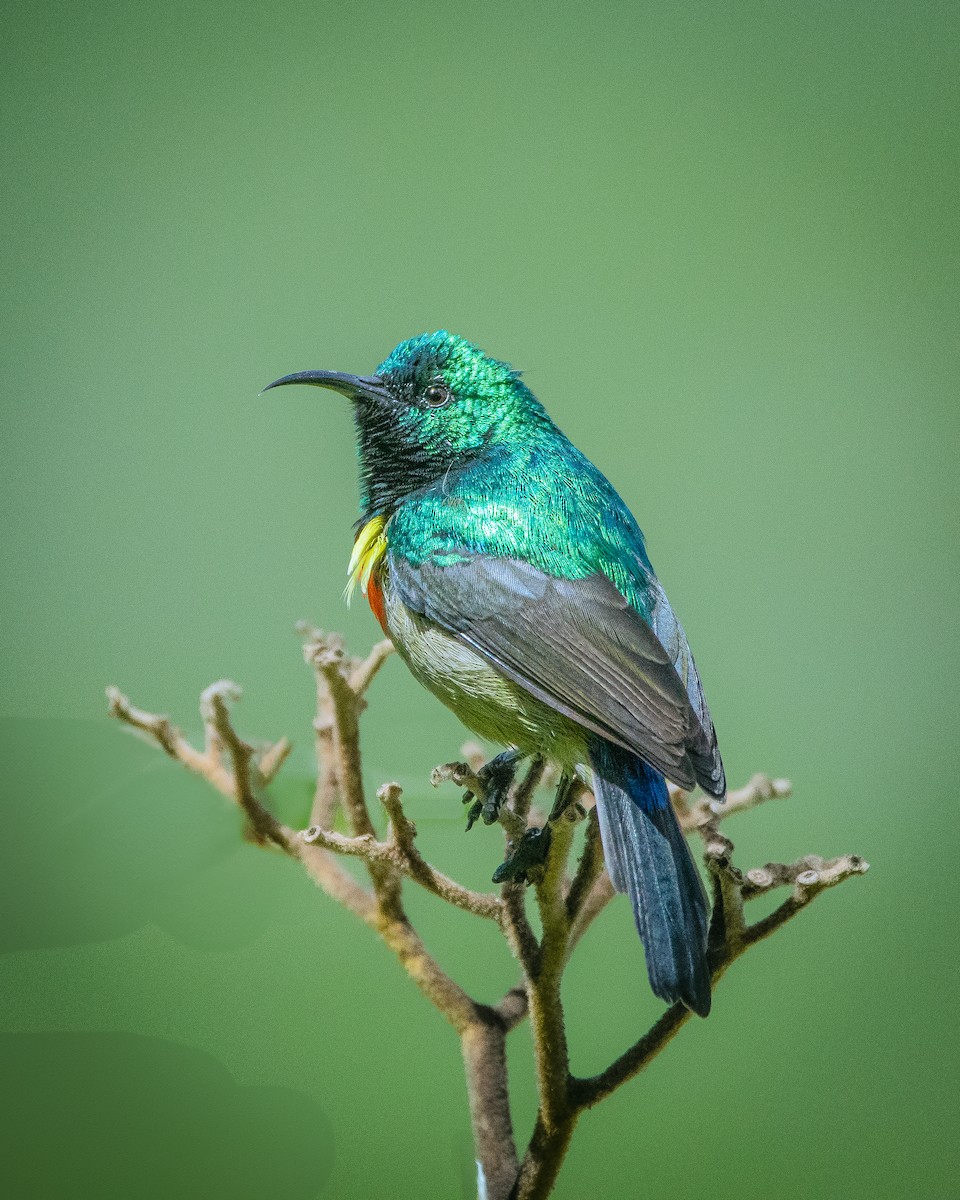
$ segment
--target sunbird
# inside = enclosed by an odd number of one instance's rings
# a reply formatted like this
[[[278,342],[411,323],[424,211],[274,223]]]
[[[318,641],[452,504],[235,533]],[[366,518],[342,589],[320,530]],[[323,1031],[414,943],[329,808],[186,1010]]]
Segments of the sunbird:
[[[403,341],[369,377],[316,369],[288,375],[269,385],[310,384],[338,391],[352,402],[358,445],[361,511],[348,573],[414,676],[480,737],[508,748],[489,777],[501,780],[520,756],[539,756],[558,767],[562,784],[591,770],[605,861],[614,888],[630,898],[654,994],[706,1017],[711,1005],[707,896],[668,795],[666,780],[722,798],[725,776],[712,720],[686,637],[651,566],[639,525],[609,481],[562,433],[511,365],[489,357],[475,345],[444,330]]]

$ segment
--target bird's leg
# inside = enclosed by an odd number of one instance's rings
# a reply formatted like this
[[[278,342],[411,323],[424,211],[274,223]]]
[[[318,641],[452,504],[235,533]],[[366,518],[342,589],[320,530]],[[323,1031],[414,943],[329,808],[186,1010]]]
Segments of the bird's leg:
[[[486,825],[491,825],[498,820],[501,808],[508,798],[509,792],[515,777],[518,765],[526,755],[514,747],[497,755],[476,772],[478,780],[484,784],[484,794],[482,798],[474,801],[468,816],[468,829],[478,815]]]

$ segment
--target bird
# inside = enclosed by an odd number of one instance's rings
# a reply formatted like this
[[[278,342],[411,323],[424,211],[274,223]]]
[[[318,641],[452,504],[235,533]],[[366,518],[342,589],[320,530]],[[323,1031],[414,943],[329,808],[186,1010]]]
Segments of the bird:
[[[285,375],[268,387],[307,384],[337,391],[352,402],[359,464],[360,516],[348,569],[349,588],[360,587],[374,615],[417,680],[455,713],[472,732],[507,749],[492,762],[507,770],[520,756],[537,756],[559,769],[561,780],[591,775],[605,862],[614,889],[630,899],[653,993],[669,1004],[679,1002],[701,1017],[710,1013],[709,908],[703,884],[669,797],[666,781],[722,799],[726,784],[716,733],[686,636],[654,571],[637,521],[607,478],[559,429],[517,371],[460,336],[441,330],[402,341],[369,377],[318,369]]]

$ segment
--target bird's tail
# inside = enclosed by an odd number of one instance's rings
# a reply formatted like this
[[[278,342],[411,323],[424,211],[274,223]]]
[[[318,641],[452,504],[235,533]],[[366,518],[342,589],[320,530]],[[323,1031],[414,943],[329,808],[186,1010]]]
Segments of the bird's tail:
[[[664,777],[632,753],[595,736],[589,741],[601,835],[607,868],[615,890],[629,894],[636,923],[644,948],[651,987],[655,994],[670,1004],[678,1000],[703,1018],[711,1011],[710,973],[707,960],[708,904],[704,888],[669,798]]]

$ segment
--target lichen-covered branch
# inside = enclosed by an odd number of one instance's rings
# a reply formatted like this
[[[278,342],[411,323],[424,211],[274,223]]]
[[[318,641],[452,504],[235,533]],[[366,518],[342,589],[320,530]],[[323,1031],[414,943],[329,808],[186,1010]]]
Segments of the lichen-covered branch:
[[[543,1200],[552,1190],[580,1116],[639,1073],[680,1031],[691,1015],[680,1003],[672,1006],[607,1068],[589,1079],[571,1075],[561,983],[571,953],[614,894],[604,867],[598,820],[583,778],[560,778],[540,759],[531,760],[521,775],[513,751],[488,763],[475,743],[463,748],[464,760],[435,768],[432,783],[452,782],[464,790],[469,826],[476,820],[502,826],[506,857],[493,874],[500,892],[473,892],[431,865],[421,853],[397,783],[386,783],[376,792],[386,818],[386,836],[379,837],[363,779],[359,728],[367,690],[393,649],[383,640],[363,659],[348,654],[341,638],[304,623],[298,627],[315,680],[317,701],[314,729],[317,775],[309,827],[298,832],[281,823],[270,809],[266,791],[291,751],[286,737],[262,745],[244,740],[234,726],[230,708],[240,699],[240,688],[226,680],[213,684],[201,694],[204,747],[197,748],[168,718],[134,706],[117,688],[108,688],[109,713],[238,805],[248,840],[296,859],[322,889],[379,934],[420,989],[459,1034],[464,1065],[483,1200]],[[684,830],[701,838],[713,895],[709,950],[714,985],[742,954],[791,920],[825,890],[869,869],[855,854],[826,859],[810,854],[790,864],[770,863],[743,872],[734,863],[734,844],[719,827],[730,817],[791,793],[789,782],[757,775],[722,801],[670,791]],[[408,880],[455,908],[496,923],[520,969],[520,980],[495,1004],[471,997],[436,961],[406,913],[402,889]],[[521,1156],[515,1145],[507,1074],[506,1037],[530,1016],[539,1102],[533,1133]],[[782,887],[790,893],[770,914],[750,924],[744,909],[748,901]],[[557,790],[547,817],[533,805],[539,787]],[[535,897],[542,933],[536,933],[527,910],[528,891]],[[343,863],[352,858],[369,881],[364,885]],[[571,875],[569,865],[577,842],[580,854]],[[342,812],[348,833],[334,828]]]

